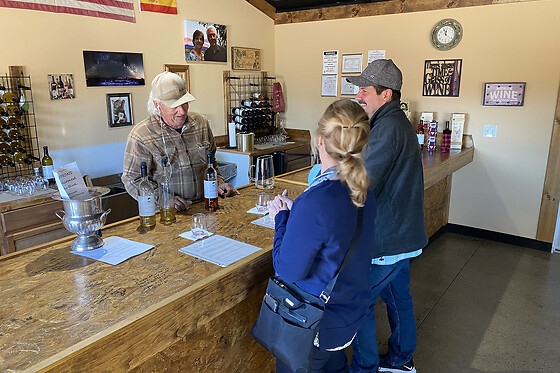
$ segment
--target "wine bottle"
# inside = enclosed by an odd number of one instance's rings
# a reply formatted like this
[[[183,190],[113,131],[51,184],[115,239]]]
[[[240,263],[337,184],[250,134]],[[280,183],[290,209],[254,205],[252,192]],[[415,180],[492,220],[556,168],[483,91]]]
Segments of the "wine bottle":
[[[0,128],[3,129],[9,129],[10,127],[8,123],[5,119],[0,117]]]
[[[417,131],[417,135],[418,141],[420,148],[423,148],[425,140],[425,134],[423,124],[421,119],[419,125],[418,123]]]
[[[15,103],[19,101],[17,94],[11,91],[7,91],[2,95],[2,99],[4,103]]]
[[[139,184],[138,189],[138,204],[140,220],[140,225],[138,229],[141,232],[145,232],[154,229],[156,222],[155,212],[156,212],[155,194],[154,189],[147,176],[147,167],[146,162],[141,162],[141,174],[142,180]]]
[[[22,122],[22,118],[19,116],[11,116],[8,120],[8,127],[11,128],[24,128],[25,126],[26,125]]]
[[[21,141],[12,141],[9,145],[10,150],[11,148],[12,153],[18,152],[27,153],[27,151]],[[2,152],[1,150],[0,148],[0,152]]]
[[[441,151],[442,153],[446,153],[450,152],[451,138],[451,132],[452,132],[449,127],[450,122],[446,120],[446,128],[441,132],[443,132],[442,139],[442,144]]]
[[[160,195],[160,223],[166,225],[170,225],[176,221],[176,211],[174,205],[174,194],[171,187],[171,167],[167,163],[167,159],[165,156],[161,161],[163,171],[158,183],[161,192]]]
[[[5,142],[0,142],[0,154],[13,154],[13,149],[12,151],[11,145],[9,145]]]
[[[6,154],[2,154],[1,156],[0,154],[0,166],[5,167],[15,167],[12,157]]]
[[[207,156],[208,165],[205,171],[204,178],[204,191],[205,207],[211,211],[215,211],[219,208],[218,203],[218,183],[217,172],[213,165],[213,153],[208,151]]]
[[[16,164],[22,164],[20,165],[27,164],[32,164],[32,160],[30,160],[26,154],[22,152],[15,152],[13,156],[13,159]]]
[[[8,137],[9,137],[11,141],[24,140],[24,138],[21,134],[17,129],[12,129],[8,131]]]
[[[41,160],[42,167],[43,177],[48,180],[49,184],[50,185],[54,185],[53,163],[53,159],[49,156],[48,150],[48,146],[44,146],[43,148],[44,152],[44,156]]]

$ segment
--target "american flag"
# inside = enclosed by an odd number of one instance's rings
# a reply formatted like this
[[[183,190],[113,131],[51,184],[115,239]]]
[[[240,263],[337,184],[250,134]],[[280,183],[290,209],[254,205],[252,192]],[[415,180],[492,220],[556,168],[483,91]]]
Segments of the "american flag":
[[[112,19],[130,22],[135,22],[135,18],[133,0],[17,0],[0,0],[0,7],[4,7],[24,9],[54,12],[88,16]]]

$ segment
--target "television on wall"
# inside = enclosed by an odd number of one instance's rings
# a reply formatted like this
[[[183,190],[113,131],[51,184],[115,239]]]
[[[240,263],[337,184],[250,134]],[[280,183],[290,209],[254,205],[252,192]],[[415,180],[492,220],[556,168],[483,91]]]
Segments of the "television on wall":
[[[86,78],[86,84],[88,87],[97,86],[128,86],[145,85],[143,62],[143,57],[141,53],[128,53],[114,52],[92,51],[83,51],[84,63]]]

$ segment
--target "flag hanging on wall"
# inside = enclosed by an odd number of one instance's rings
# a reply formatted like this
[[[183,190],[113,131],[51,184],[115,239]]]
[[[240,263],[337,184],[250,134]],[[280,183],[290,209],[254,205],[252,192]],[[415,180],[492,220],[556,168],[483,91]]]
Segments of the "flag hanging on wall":
[[[0,0],[0,7],[5,7],[53,12],[58,13],[64,13],[96,17],[125,21],[135,23],[135,18],[133,0],[17,0]]]
[[[139,0],[140,7],[140,11],[144,11],[157,12],[169,14],[177,14],[177,9],[176,0]]]

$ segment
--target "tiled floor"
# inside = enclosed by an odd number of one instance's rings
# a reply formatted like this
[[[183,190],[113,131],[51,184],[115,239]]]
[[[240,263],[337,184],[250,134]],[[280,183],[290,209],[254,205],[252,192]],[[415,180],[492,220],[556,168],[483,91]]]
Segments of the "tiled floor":
[[[500,243],[451,233],[444,233],[429,244],[422,255],[411,263],[412,291],[417,324],[418,343],[414,360],[419,373],[507,372],[516,373],[539,372],[560,372],[560,255]],[[380,351],[386,351],[386,341],[390,333],[383,303],[378,303],[376,309],[378,336],[381,344]]]

